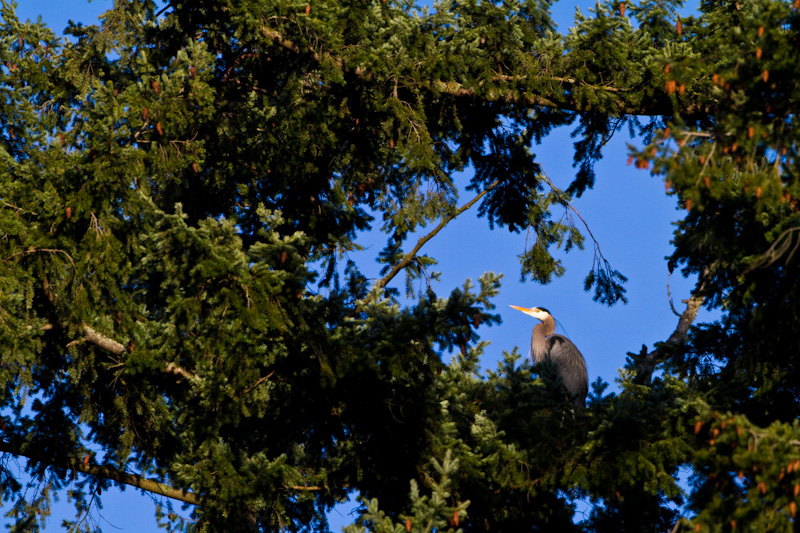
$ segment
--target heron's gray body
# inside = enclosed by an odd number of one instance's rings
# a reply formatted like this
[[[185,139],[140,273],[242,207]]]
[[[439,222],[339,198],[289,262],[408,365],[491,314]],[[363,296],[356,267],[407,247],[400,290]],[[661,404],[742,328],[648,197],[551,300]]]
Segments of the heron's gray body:
[[[588,393],[588,375],[585,360],[581,353],[574,344],[564,336],[555,334],[555,320],[547,309],[539,307],[525,308],[512,305],[512,307],[541,321],[533,329],[531,340],[531,354],[535,364],[550,360],[555,366],[556,372],[565,388],[573,399],[576,406],[581,408],[585,407],[585,399]]]
[[[533,328],[531,343],[531,351],[533,362],[537,364],[548,360],[554,363],[557,373],[567,391],[574,399],[575,406],[585,407],[585,399],[588,393],[588,374],[584,357],[572,341],[561,335],[548,333],[548,322],[553,321],[552,327],[554,331],[554,320],[550,316],[548,321],[544,321]]]

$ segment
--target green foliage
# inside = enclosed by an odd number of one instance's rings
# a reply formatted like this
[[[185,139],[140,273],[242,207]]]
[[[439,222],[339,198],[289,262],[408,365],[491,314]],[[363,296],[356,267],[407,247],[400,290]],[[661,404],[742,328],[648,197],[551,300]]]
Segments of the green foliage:
[[[385,531],[399,533],[410,531],[429,533],[437,532],[460,533],[462,529],[454,529],[465,516],[469,502],[459,502],[454,506],[447,503],[453,498],[448,489],[452,475],[457,471],[458,461],[453,459],[448,451],[440,464],[435,458],[431,460],[432,465],[439,476],[438,481],[430,481],[431,496],[421,496],[416,480],[411,480],[410,502],[411,506],[409,514],[399,516],[403,523],[399,524],[380,510],[376,498],[366,502],[366,509],[355,524],[344,528],[344,533],[366,533],[370,531],[381,532]]]
[[[698,443],[698,451],[694,459],[694,465],[697,473],[693,481],[693,507],[698,513],[690,523],[701,530],[723,524],[739,531],[794,531],[800,487],[800,454],[799,445],[800,425],[797,420],[791,423],[774,422],[765,428],[754,425],[745,416],[713,411],[703,405],[694,429]]]
[[[156,522],[169,531],[325,531],[326,511],[356,492],[366,504],[351,531],[628,531],[685,529],[792,530],[798,501],[799,323],[800,318],[797,107],[800,100],[800,18],[796,1],[703,1],[698,15],[678,18],[679,1],[601,2],[563,37],[555,32],[546,1],[453,1],[422,9],[407,1],[173,2],[159,12],[150,0],[118,0],[97,26],[72,25],[62,39],[40,23],[21,23],[5,0],[0,8],[0,303],[0,452],[0,484],[10,530],[39,530],[59,492],[75,504],[76,518],[62,525],[73,531],[94,531],[93,512],[112,483],[166,495],[156,506]],[[574,410],[550,364],[531,367],[512,351],[494,371],[481,373],[479,326],[499,323],[493,304],[502,276],[490,272],[442,297],[414,286],[436,262],[419,248],[462,209],[455,174],[472,169],[466,189],[490,227],[530,233],[529,246],[520,251],[521,277],[545,284],[565,272],[559,254],[586,245],[570,203],[595,185],[594,167],[610,137],[625,127],[645,140],[630,160],[662,177],[686,213],[676,230],[670,266],[701,278],[694,295],[723,310],[721,321],[678,332],[653,353],[654,379],[632,360],[613,395],[598,381],[586,410]],[[537,144],[558,126],[573,125],[575,178],[565,190],[556,189],[536,159]],[[593,244],[594,261],[584,285],[605,305],[625,300],[624,277]],[[352,260],[339,264],[367,230],[384,232],[387,246],[376,254],[386,276],[373,284]],[[676,479],[691,466],[693,491],[684,495]],[[403,270],[407,299],[390,283]],[[579,499],[592,507],[583,519],[575,513]],[[23,457],[25,477],[8,462]],[[408,243],[436,225],[414,248]]]

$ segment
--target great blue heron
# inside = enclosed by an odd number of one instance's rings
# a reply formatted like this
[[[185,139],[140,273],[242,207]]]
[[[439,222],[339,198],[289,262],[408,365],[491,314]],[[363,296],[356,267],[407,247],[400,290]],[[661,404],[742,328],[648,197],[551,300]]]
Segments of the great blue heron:
[[[585,406],[585,401],[588,391],[588,377],[586,365],[584,358],[573,342],[561,335],[555,334],[555,320],[547,309],[540,307],[527,308],[511,305],[511,307],[542,321],[533,328],[531,340],[531,351],[533,360],[535,364],[548,360],[553,361],[557,373],[570,396],[574,398],[574,404],[581,408]]]

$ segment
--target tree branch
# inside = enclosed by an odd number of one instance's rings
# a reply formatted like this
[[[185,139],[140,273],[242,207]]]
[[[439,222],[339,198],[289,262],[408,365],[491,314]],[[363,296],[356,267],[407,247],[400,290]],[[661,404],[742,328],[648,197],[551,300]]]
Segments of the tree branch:
[[[413,262],[420,249],[431,239],[435,236],[452,220],[471,207],[492,189],[499,184],[499,180],[495,180],[480,193],[453,213],[442,218],[441,222],[429,233],[419,239],[417,245],[408,253],[404,257],[400,262],[391,269],[389,273],[378,282],[377,287],[382,289],[403,269]]]
[[[565,201],[565,207],[573,211],[583,224],[586,230],[593,242],[596,256],[607,263],[606,259],[602,253],[599,243],[593,234],[587,222],[577,210],[570,201]],[[547,174],[543,169],[540,173],[541,176],[550,187],[555,192],[560,196],[569,197],[563,191],[555,186]],[[571,219],[569,223],[572,223]]]
[[[66,256],[74,268],[75,267],[75,263],[73,259],[66,251],[59,249],[37,248],[31,248],[29,249],[20,251],[13,254],[2,260],[5,262],[7,262],[16,257],[39,253],[62,254]]]
[[[777,237],[768,250],[758,257],[742,274],[743,276],[759,268],[768,267],[776,262],[789,251],[794,237],[793,233],[796,232],[800,235],[800,227],[794,226],[785,230]],[[785,265],[788,265],[791,260],[800,247],[800,236],[797,241],[786,259]]]
[[[568,95],[558,95],[562,99],[558,100],[527,92],[523,89],[491,90],[485,95],[478,95],[473,89],[464,87],[456,82],[433,81],[430,85],[440,92],[451,96],[476,100],[484,99],[488,101],[523,107],[546,107],[582,113],[598,111],[591,103],[581,102]],[[641,107],[632,107],[622,100],[618,99],[614,101],[614,110],[604,112],[609,115],[672,116],[677,112],[683,117],[706,114],[711,111],[710,107],[694,104],[675,109],[670,100],[661,100],[643,104]],[[591,86],[599,91],[617,93],[626,91],[620,88]],[[552,78],[557,82],[561,78]]]
[[[113,355],[120,356],[128,350],[124,345],[113,339],[98,332],[88,324],[84,323],[79,327],[83,335],[83,340],[97,346]],[[191,381],[195,381],[200,380],[200,377],[177,365],[171,362],[166,364],[165,368],[166,372]],[[47,299],[51,304],[55,305],[56,301],[56,295],[52,290],[46,277],[43,277],[43,290]],[[70,255],[60,250],[37,249],[25,250],[25,253],[44,252],[59,252],[65,254],[75,266]],[[42,329],[48,331],[53,329],[53,324],[45,324]],[[7,260],[24,252],[19,252],[6,259]],[[75,343],[80,341],[71,341],[68,346]]]
[[[457,98],[495,102],[524,107],[547,107],[577,112],[588,112],[595,111],[591,103],[578,101],[568,94],[561,94],[556,98],[551,98],[529,92],[523,88],[516,88],[510,83],[517,81],[524,83],[528,76],[497,76],[493,81],[509,83],[509,87],[504,89],[491,89],[484,94],[479,95],[473,88],[465,87],[458,82],[437,80],[421,83],[423,87]],[[708,105],[692,104],[676,109],[671,99],[665,93],[664,98],[632,108],[623,99],[615,99],[614,104],[614,112],[609,114],[649,116],[672,116],[677,112],[684,116],[706,114],[711,111]],[[328,61],[347,71],[345,61],[330,54],[321,54],[312,48],[303,49],[295,43],[278,32],[262,24],[261,33],[277,45],[298,55],[305,54],[317,63]],[[630,91],[618,87],[587,85],[599,91],[617,94]],[[558,84],[578,85],[580,81],[572,78],[554,77],[545,78]],[[357,67],[351,71],[359,78],[367,78],[369,74],[363,67]]]
[[[126,347],[117,341],[99,333],[86,323],[82,324],[83,340],[91,343],[115,355],[119,356],[127,351]],[[166,372],[191,381],[197,381],[201,379],[199,376],[171,362],[165,365]]]
[[[120,471],[109,466],[80,463],[73,463],[68,466],[56,464],[54,460],[47,460],[25,452],[15,447],[9,443],[0,441],[0,452],[24,457],[35,462],[46,463],[56,467],[67,468],[89,475],[100,478],[112,480],[119,483],[135,487],[142,490],[198,506],[202,505],[204,499],[198,494],[169,486],[154,480],[148,479],[138,475]]]
[[[689,329],[696,317],[698,311],[704,300],[704,297],[695,295],[704,287],[702,281],[689,299],[685,300],[686,308],[680,316],[677,326],[670,336],[667,341],[660,345],[651,352],[647,353],[647,348],[643,345],[639,354],[628,353],[633,360],[637,374],[636,382],[645,385],[650,385],[652,381],[652,375],[659,360],[665,350],[676,347],[683,343],[687,338]]]
[[[674,306],[671,294],[670,285],[671,271],[668,275],[667,286],[667,294],[670,307],[674,315],[680,318],[682,313],[678,313]]]
[[[127,349],[120,343],[99,333],[87,324],[82,324],[82,331],[84,335],[84,340],[85,340],[115,355],[122,355]]]
[[[107,479],[148,492],[197,506],[201,506],[210,502],[209,498],[200,495],[194,492],[176,488],[157,481],[139,475],[121,471],[113,467],[105,465],[94,465],[82,462],[71,462],[67,465],[58,463],[50,458],[44,459],[30,453],[25,452],[21,449],[7,442],[0,441],[0,453],[9,454],[25,458],[36,463],[44,463],[57,468],[65,468],[98,478]],[[282,487],[284,491],[313,492],[325,490],[325,487],[319,486],[291,485]]]

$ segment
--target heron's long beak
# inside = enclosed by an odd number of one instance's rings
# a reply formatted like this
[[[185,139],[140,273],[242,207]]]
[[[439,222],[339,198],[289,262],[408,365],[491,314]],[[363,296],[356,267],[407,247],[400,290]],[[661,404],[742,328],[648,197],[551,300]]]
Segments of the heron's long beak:
[[[510,305],[510,307],[522,312],[530,316],[534,316],[535,309],[530,308],[526,308],[513,305]]]

